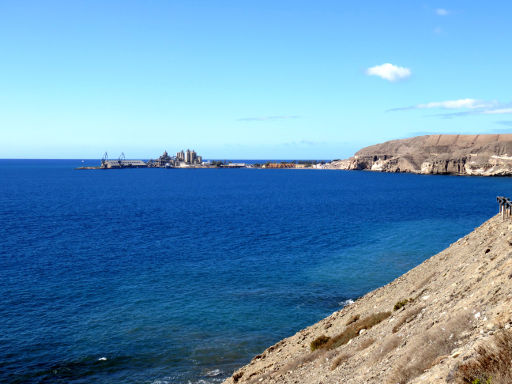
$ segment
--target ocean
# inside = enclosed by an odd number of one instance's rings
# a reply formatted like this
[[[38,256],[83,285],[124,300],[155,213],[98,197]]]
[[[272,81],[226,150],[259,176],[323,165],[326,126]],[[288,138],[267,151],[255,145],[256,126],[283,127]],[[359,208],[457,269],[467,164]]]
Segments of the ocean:
[[[79,160],[0,160],[0,383],[186,383],[217,383],[269,346],[328,315],[371,290],[382,286],[446,247],[498,212],[496,195],[511,195],[512,179],[375,173],[350,171],[234,169],[138,169],[78,171],[73,168],[83,165]],[[96,165],[97,161],[88,161],[84,165]]]

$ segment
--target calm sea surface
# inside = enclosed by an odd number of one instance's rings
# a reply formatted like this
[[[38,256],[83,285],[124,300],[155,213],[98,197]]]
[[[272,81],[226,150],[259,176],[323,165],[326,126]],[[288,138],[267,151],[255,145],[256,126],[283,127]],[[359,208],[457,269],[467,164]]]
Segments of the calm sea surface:
[[[266,347],[341,308],[347,299],[354,299],[386,283],[448,246],[497,212],[496,196],[512,194],[512,178],[480,178],[308,170],[186,170],[144,169],[101,171],[76,171],[77,160],[0,160],[0,383],[208,383],[220,381]]]

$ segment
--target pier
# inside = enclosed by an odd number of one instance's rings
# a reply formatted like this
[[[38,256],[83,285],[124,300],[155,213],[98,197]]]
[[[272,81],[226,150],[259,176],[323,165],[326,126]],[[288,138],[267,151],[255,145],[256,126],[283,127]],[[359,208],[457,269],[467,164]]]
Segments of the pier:
[[[499,206],[499,212],[502,216],[503,220],[507,217],[507,218],[511,216],[512,214],[512,203],[509,198],[501,196],[498,196],[497,199]]]

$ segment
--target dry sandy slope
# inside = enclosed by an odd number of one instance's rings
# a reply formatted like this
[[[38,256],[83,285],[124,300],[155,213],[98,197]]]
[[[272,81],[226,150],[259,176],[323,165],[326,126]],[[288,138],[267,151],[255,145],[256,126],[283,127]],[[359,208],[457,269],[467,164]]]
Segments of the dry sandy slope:
[[[387,383],[409,382],[414,383],[435,383],[456,382],[457,365],[474,354],[475,346],[488,341],[498,328],[510,328],[512,320],[512,221],[495,216],[468,235],[389,284],[367,294],[347,307],[269,348],[235,373],[225,383]],[[373,314],[391,311],[391,316],[352,339],[349,343],[331,350],[320,350],[315,353],[310,352],[310,342],[321,335],[334,336],[344,331],[350,319],[357,314],[362,318]],[[393,310],[395,303],[406,298],[415,299],[398,310]],[[334,361],[342,355],[347,358],[331,371]]]

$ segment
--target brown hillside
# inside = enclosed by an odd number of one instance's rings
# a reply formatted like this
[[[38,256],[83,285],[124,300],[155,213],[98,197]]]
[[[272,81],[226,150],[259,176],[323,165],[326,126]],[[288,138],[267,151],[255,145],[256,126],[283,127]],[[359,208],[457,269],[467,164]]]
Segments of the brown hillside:
[[[512,337],[508,330],[512,324],[512,220],[496,216],[446,249],[384,287],[371,292],[350,305],[321,321],[270,347],[226,380],[226,384],[243,383],[358,383],[461,383],[474,381],[483,384],[488,377],[493,376],[492,384],[510,383],[510,378],[503,369],[512,370],[508,346],[512,347]]]
[[[489,134],[485,135],[430,135],[390,141],[360,149],[351,159],[334,161],[329,164],[326,168],[356,170],[368,170],[386,172],[406,172],[426,174],[449,174],[490,176],[501,175],[512,175],[512,134]]]

